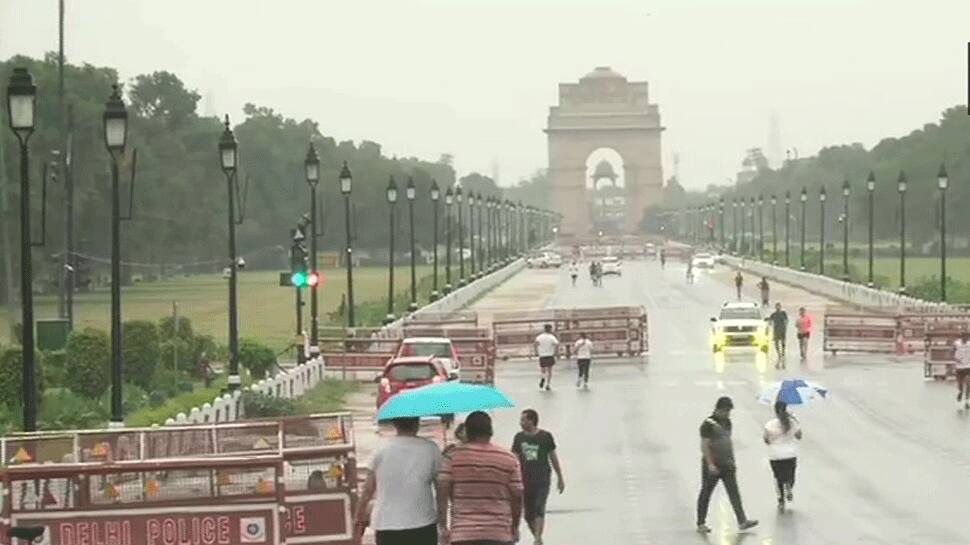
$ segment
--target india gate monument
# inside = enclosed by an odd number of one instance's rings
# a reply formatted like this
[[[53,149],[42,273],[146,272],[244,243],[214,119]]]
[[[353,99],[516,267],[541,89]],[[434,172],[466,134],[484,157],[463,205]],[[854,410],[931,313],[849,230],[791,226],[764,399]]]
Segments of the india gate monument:
[[[562,215],[560,235],[567,237],[586,237],[604,229],[596,214],[609,202],[608,209],[621,209],[614,234],[638,232],[641,220],[647,207],[661,204],[663,183],[661,160],[661,126],[658,105],[649,103],[648,82],[632,82],[608,67],[598,67],[575,83],[559,83],[559,104],[550,108],[546,132],[548,136],[549,174],[555,210]],[[597,201],[597,183],[604,178],[615,183],[617,177],[611,170],[599,164],[593,173],[587,162],[592,153],[602,148],[613,150],[622,160],[623,189]]]

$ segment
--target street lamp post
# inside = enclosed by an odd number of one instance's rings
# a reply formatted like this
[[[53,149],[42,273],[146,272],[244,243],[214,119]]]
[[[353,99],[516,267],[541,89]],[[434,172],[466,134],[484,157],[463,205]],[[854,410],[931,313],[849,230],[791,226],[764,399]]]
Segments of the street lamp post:
[[[735,196],[732,200],[732,224],[734,233],[733,235],[732,246],[735,254],[737,254],[739,249],[738,234],[738,223],[737,218],[738,206],[737,199]]]
[[[790,227],[791,217],[790,213],[791,199],[790,190],[786,190],[785,197],[785,266],[790,268]]]
[[[742,255],[746,255],[749,250],[746,246],[747,242],[747,220],[746,201],[742,196],[739,200],[739,206],[740,208],[739,213],[741,220],[741,247],[739,253]]]
[[[235,176],[238,169],[238,144],[231,129],[228,114],[224,122],[225,127],[218,145],[221,167],[227,181],[228,195],[228,225],[229,265],[230,274],[229,282],[229,364],[228,386],[231,392],[238,390],[241,385],[239,374],[238,322],[237,303],[237,275],[238,267],[236,253],[235,228],[236,224],[235,211],[236,206],[235,202],[236,190]]]
[[[446,247],[445,282],[444,293],[448,294],[452,292],[451,271],[452,237],[453,216],[452,218],[452,207],[454,203],[454,191],[450,185],[445,192],[446,222]]]
[[[21,248],[20,271],[22,338],[23,431],[28,432],[36,431],[37,408],[37,392],[35,380],[35,360],[32,284],[32,266],[30,231],[29,154],[28,142],[34,130],[36,89],[30,74],[26,68],[14,68],[7,89],[7,106],[9,125],[18,140],[20,155],[20,234]]]
[[[475,212],[477,200],[476,195],[473,191],[470,191],[468,196],[469,202],[469,216],[468,220],[469,238],[469,247],[470,251],[469,260],[469,282],[473,280],[477,279],[476,264],[476,256],[477,252],[476,237]]]
[[[764,199],[763,194],[759,194],[758,199],[758,213],[759,235],[759,257],[760,261],[764,262],[764,252],[765,248],[764,239],[764,224],[763,211]]]
[[[823,185],[820,189],[819,199],[820,205],[820,238],[819,261],[819,274],[824,276],[825,262],[825,204],[827,196],[826,189]]]
[[[459,287],[463,287],[466,281],[465,278],[464,240],[464,229],[462,213],[463,205],[463,192],[462,188],[459,184],[454,192],[454,196],[457,206],[457,225],[458,229],[459,261]]]
[[[347,277],[347,326],[351,328],[355,327],[354,304],[353,271],[353,262],[351,228],[351,211],[350,198],[352,190],[352,175],[346,161],[343,164],[339,175],[340,187],[341,192],[344,198],[345,212],[345,238],[346,242],[345,253],[345,261]]]
[[[800,270],[804,272],[806,270],[805,263],[806,235],[806,216],[807,194],[807,189],[803,186],[802,191],[800,196],[801,208],[800,237],[801,246],[800,253]]]
[[[946,288],[947,281],[946,274],[946,194],[948,187],[948,176],[944,164],[941,164],[938,174],[937,180],[940,193],[940,233],[941,255],[941,301],[945,303],[947,301]]]
[[[318,237],[317,222],[317,198],[316,190],[319,179],[319,158],[311,141],[308,147],[305,163],[305,177],[310,189],[310,270],[308,277],[308,282],[310,289],[311,322],[310,343],[310,351],[314,358],[319,353],[318,330],[319,323],[318,308],[318,296],[319,274],[317,270],[317,241]]]
[[[905,265],[906,253],[905,222],[905,197],[908,184],[905,174],[901,169],[898,181],[898,190],[900,197],[900,282],[899,291],[902,295],[906,293]]]
[[[725,231],[724,227],[725,217],[725,202],[723,196],[719,198],[719,226],[718,224],[719,231],[720,247],[722,252],[726,248],[725,243]]]
[[[777,254],[777,215],[776,211],[777,205],[777,198],[773,193],[770,198],[771,200],[772,233],[772,265],[778,265]]]
[[[755,238],[756,232],[755,219],[756,221],[755,212],[755,198],[751,196],[748,212],[750,219],[750,234],[748,248],[748,255],[753,258],[756,254],[756,247]]]
[[[409,307],[409,313],[418,310],[416,289],[417,285],[416,280],[416,257],[415,234],[414,211],[414,203],[416,196],[416,188],[413,178],[409,177],[406,189],[406,198],[408,202],[410,234],[410,275],[411,299]]]
[[[483,197],[480,192],[476,197],[476,207],[478,211],[477,217],[478,253],[478,261],[477,259],[478,269],[476,278],[482,277],[487,265],[487,261],[485,253],[485,232],[483,229],[484,217],[486,210],[485,202]]]
[[[874,221],[874,200],[875,180],[874,173],[870,171],[866,184],[867,188],[868,202],[868,280],[867,284],[869,288],[874,287],[873,249]]]
[[[433,281],[432,292],[430,298],[432,302],[437,300],[440,295],[438,291],[438,203],[440,196],[440,191],[436,180],[432,179],[430,191],[430,197],[432,206],[433,226],[433,249]]]
[[[849,225],[849,207],[850,185],[848,179],[844,179],[842,190],[843,198],[843,280],[847,283],[850,279],[848,264]]]
[[[385,324],[391,323],[395,320],[394,307],[394,288],[395,236],[395,211],[397,199],[397,186],[393,176],[391,176],[386,190],[386,199],[389,205],[389,250],[388,311],[385,320]]]
[[[122,386],[122,365],[123,367],[121,308],[120,225],[121,218],[118,162],[124,154],[127,132],[127,112],[117,84],[115,84],[111,95],[106,103],[103,119],[104,140],[111,159],[112,177],[111,257],[111,418],[110,427],[123,427]]]
[[[494,209],[493,201],[492,197],[487,197],[485,202],[486,220],[486,224],[487,242],[486,247],[485,270],[490,273],[491,271],[494,259],[494,217],[493,213]]]

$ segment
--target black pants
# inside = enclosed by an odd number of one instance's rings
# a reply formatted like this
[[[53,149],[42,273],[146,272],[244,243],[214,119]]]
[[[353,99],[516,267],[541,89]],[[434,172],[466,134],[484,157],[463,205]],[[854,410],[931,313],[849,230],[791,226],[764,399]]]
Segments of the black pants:
[[[590,359],[577,359],[578,373],[578,379],[588,383],[589,377]]]
[[[376,545],[438,545],[438,539],[437,524],[432,524],[428,526],[418,528],[399,530],[382,530],[376,531]]]
[[[452,545],[513,545],[513,543],[493,540],[486,540],[484,541],[470,541],[452,542]]]
[[[747,520],[743,509],[742,502],[737,482],[735,469],[720,469],[718,474],[712,474],[708,471],[707,464],[702,461],[702,484],[697,503],[697,521],[698,525],[705,524],[711,496],[719,480],[723,482],[739,524]]]
[[[770,460],[770,464],[776,481],[776,485],[779,499],[784,497],[786,483],[790,487],[794,487],[797,458],[791,458],[779,460]]]
[[[779,357],[782,357],[786,355],[786,338],[783,336],[775,336],[773,340],[776,352]]]

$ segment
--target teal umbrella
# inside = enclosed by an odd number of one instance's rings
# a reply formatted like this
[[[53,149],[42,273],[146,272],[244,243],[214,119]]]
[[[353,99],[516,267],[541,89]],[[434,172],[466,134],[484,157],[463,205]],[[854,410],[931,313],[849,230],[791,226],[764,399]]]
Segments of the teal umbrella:
[[[382,405],[377,414],[377,421],[384,421],[397,418],[418,417],[469,412],[514,407],[514,405],[503,393],[491,386],[471,384],[453,381],[433,384],[400,393],[392,397]]]

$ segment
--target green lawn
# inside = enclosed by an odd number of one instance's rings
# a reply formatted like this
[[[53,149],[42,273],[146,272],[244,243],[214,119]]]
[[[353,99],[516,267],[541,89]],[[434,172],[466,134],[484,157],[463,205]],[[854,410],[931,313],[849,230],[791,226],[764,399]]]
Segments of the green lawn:
[[[940,277],[940,257],[906,257],[906,278],[908,286],[917,284],[931,277]],[[888,278],[891,286],[899,287],[900,262],[898,257],[875,257],[873,261],[874,275]],[[947,277],[970,283],[970,257],[947,258]],[[868,275],[868,259],[864,257],[860,258],[850,258],[850,264],[855,266],[864,275]],[[839,258],[831,261],[841,265],[841,252]],[[825,263],[830,263],[828,258]]]
[[[227,280],[220,275],[212,274],[148,283],[141,283],[122,289],[122,311],[124,320],[145,319],[154,321],[172,314],[173,302],[177,302],[179,315],[190,318],[197,332],[211,335],[224,344],[227,338]],[[239,277],[239,322],[241,335],[255,337],[281,350],[295,339],[295,289],[279,286],[279,272],[253,271],[241,273]],[[80,294],[75,297],[75,326],[108,329],[110,314],[110,295],[106,289],[92,293]],[[388,270],[384,267],[362,267],[353,272],[356,305],[386,297]],[[328,313],[337,309],[346,286],[344,269],[323,270],[324,281],[319,291],[321,325],[327,325]],[[35,319],[55,318],[57,313],[57,296],[35,297]],[[395,269],[395,285],[398,294],[406,292],[410,284],[410,267],[404,266]],[[0,309],[0,339],[7,340],[10,332],[9,309]],[[418,278],[431,274],[431,266],[422,266],[417,269]],[[309,299],[305,297],[305,321],[309,315]],[[439,281],[443,281],[443,269],[439,269]]]

